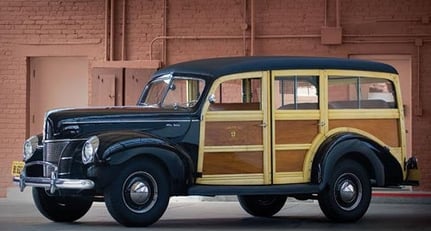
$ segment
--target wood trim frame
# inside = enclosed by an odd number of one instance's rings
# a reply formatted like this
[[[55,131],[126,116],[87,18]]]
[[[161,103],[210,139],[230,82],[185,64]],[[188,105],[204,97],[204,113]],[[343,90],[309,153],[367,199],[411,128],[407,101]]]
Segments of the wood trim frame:
[[[215,92],[220,84],[226,81],[251,78],[261,78],[261,106],[259,110],[252,110],[252,108],[244,108],[237,110],[220,111],[209,110],[210,103],[207,98],[202,111],[202,121],[200,131],[201,136],[199,144],[198,167],[198,172],[202,173],[202,177],[197,179],[197,183],[204,184],[217,184],[221,185],[240,184],[248,185],[253,184],[269,184],[271,179],[270,172],[271,167],[270,156],[268,148],[270,143],[270,134],[269,136],[270,127],[267,125],[269,120],[269,107],[268,103],[269,91],[269,76],[268,72],[249,72],[247,73],[235,74],[222,77],[216,80],[209,92]],[[221,129],[235,127],[235,123],[242,123],[261,129],[261,134],[255,137],[261,141],[257,143],[254,137],[254,141],[246,145],[234,142],[230,143],[225,141],[219,142],[205,140],[209,123]],[[232,158],[237,157],[242,159],[241,165],[249,162],[250,159],[246,157],[250,155],[254,156],[252,164],[261,166],[254,166],[252,170],[246,170],[238,172],[241,166],[236,167],[228,166],[231,169],[218,171],[203,169],[208,167],[205,161],[206,153],[211,159],[220,158],[214,155],[220,154],[220,157]],[[231,133],[242,132],[239,126],[240,130],[226,131]],[[262,156],[256,160],[256,155]],[[232,159],[234,163],[238,159]]]

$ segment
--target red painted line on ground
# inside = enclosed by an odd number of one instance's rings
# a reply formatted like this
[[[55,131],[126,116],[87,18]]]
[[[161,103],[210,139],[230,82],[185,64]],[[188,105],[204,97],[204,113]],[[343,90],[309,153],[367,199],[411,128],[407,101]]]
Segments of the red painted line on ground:
[[[382,197],[396,197],[413,198],[431,198],[431,193],[400,193],[382,192],[373,192],[372,194],[373,196]]]

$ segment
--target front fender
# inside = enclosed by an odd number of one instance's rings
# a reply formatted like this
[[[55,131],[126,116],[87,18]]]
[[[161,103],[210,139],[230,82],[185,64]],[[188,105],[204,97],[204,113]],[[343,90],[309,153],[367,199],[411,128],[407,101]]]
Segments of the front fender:
[[[117,171],[121,169],[121,165],[136,158],[144,158],[150,161],[155,161],[164,166],[170,175],[173,186],[174,193],[180,193],[184,191],[186,185],[191,183],[193,174],[192,172],[193,166],[190,156],[178,145],[174,145],[165,140],[146,134],[134,132],[128,132],[120,133],[117,132],[113,133],[98,135],[100,142],[100,146],[95,159],[95,164],[103,167],[104,169],[109,168],[113,169]],[[115,177],[115,174],[109,177]],[[98,171],[98,175],[102,172]]]

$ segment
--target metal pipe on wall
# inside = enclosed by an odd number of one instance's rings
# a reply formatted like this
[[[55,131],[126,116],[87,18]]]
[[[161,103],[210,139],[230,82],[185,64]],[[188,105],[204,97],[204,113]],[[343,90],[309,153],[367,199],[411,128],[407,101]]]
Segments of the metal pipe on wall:
[[[167,23],[168,17],[167,12],[168,4],[168,0],[164,0],[163,5],[164,3],[163,10],[163,36],[167,36]],[[162,61],[165,65],[167,61],[167,39],[165,39],[163,40],[162,49]],[[151,61],[151,56],[150,59]]]
[[[109,31],[108,33],[109,29],[109,1],[111,0],[105,0],[105,61],[108,61],[110,59],[109,54]]]
[[[243,55],[246,56],[247,54],[247,46],[246,33],[248,26],[247,19],[247,0],[243,0],[243,19],[244,19],[242,27],[243,33]]]
[[[188,40],[208,40],[215,39],[213,40],[220,39],[244,39],[243,35],[234,36],[223,36],[225,35],[220,36],[214,35],[216,36],[159,36],[152,39],[149,45],[149,59],[152,60],[153,49],[152,48],[153,44],[158,40],[162,39],[171,40],[175,39]],[[300,34],[296,35],[267,35],[255,36],[255,39],[273,39],[294,38],[320,38],[320,34]],[[246,38],[250,38],[251,40],[251,36],[246,36]]]
[[[423,112],[422,104],[421,85],[421,51],[420,47],[422,46],[416,44],[417,50],[417,60],[418,58],[417,65],[417,71],[416,90],[418,99],[417,100],[417,104],[415,112],[416,117],[417,116],[422,116]]]
[[[253,0],[251,0],[251,5],[250,9],[251,11],[250,15],[251,19],[251,35],[250,52],[250,56],[254,56],[255,38],[255,18],[254,14],[255,6],[255,1]]]
[[[151,41],[149,45],[149,60],[152,60],[152,56],[153,52],[152,47],[155,41],[162,39],[167,40],[175,39],[190,40],[199,40],[218,39],[241,39],[244,37],[242,36],[158,36],[151,40]]]
[[[123,0],[122,18],[122,40],[121,45],[122,43],[121,52],[121,60],[124,61],[126,57],[125,56],[125,45],[126,27],[126,0]]]
[[[110,59],[108,60],[113,61],[114,59],[114,18],[115,0],[111,0],[110,11],[110,46]]]
[[[336,0],[335,11],[336,11],[335,13],[336,27],[339,28],[341,27],[341,0]],[[323,25],[324,27],[328,27],[328,7],[329,5],[328,0],[325,0],[324,3],[324,23]]]
[[[324,3],[324,27],[327,27],[327,20],[328,14],[327,16],[328,8],[327,10],[328,6],[328,0],[325,0]]]
[[[341,4],[340,0],[336,0],[336,27],[339,28],[341,27],[341,16],[340,18],[341,11],[340,13],[341,9],[341,5],[339,4]]]

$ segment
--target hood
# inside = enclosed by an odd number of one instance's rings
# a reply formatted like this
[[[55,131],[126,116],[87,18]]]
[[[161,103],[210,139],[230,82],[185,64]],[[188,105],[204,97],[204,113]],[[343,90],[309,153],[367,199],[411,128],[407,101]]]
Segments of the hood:
[[[92,135],[96,135],[103,132],[114,131],[133,131],[149,133],[156,135],[163,133],[163,137],[177,137],[185,134],[190,125],[192,114],[190,111],[170,110],[151,107],[104,107],[102,108],[63,109],[53,110],[47,113],[45,124],[45,134],[44,139],[48,140],[57,139],[69,139],[86,138]]]

